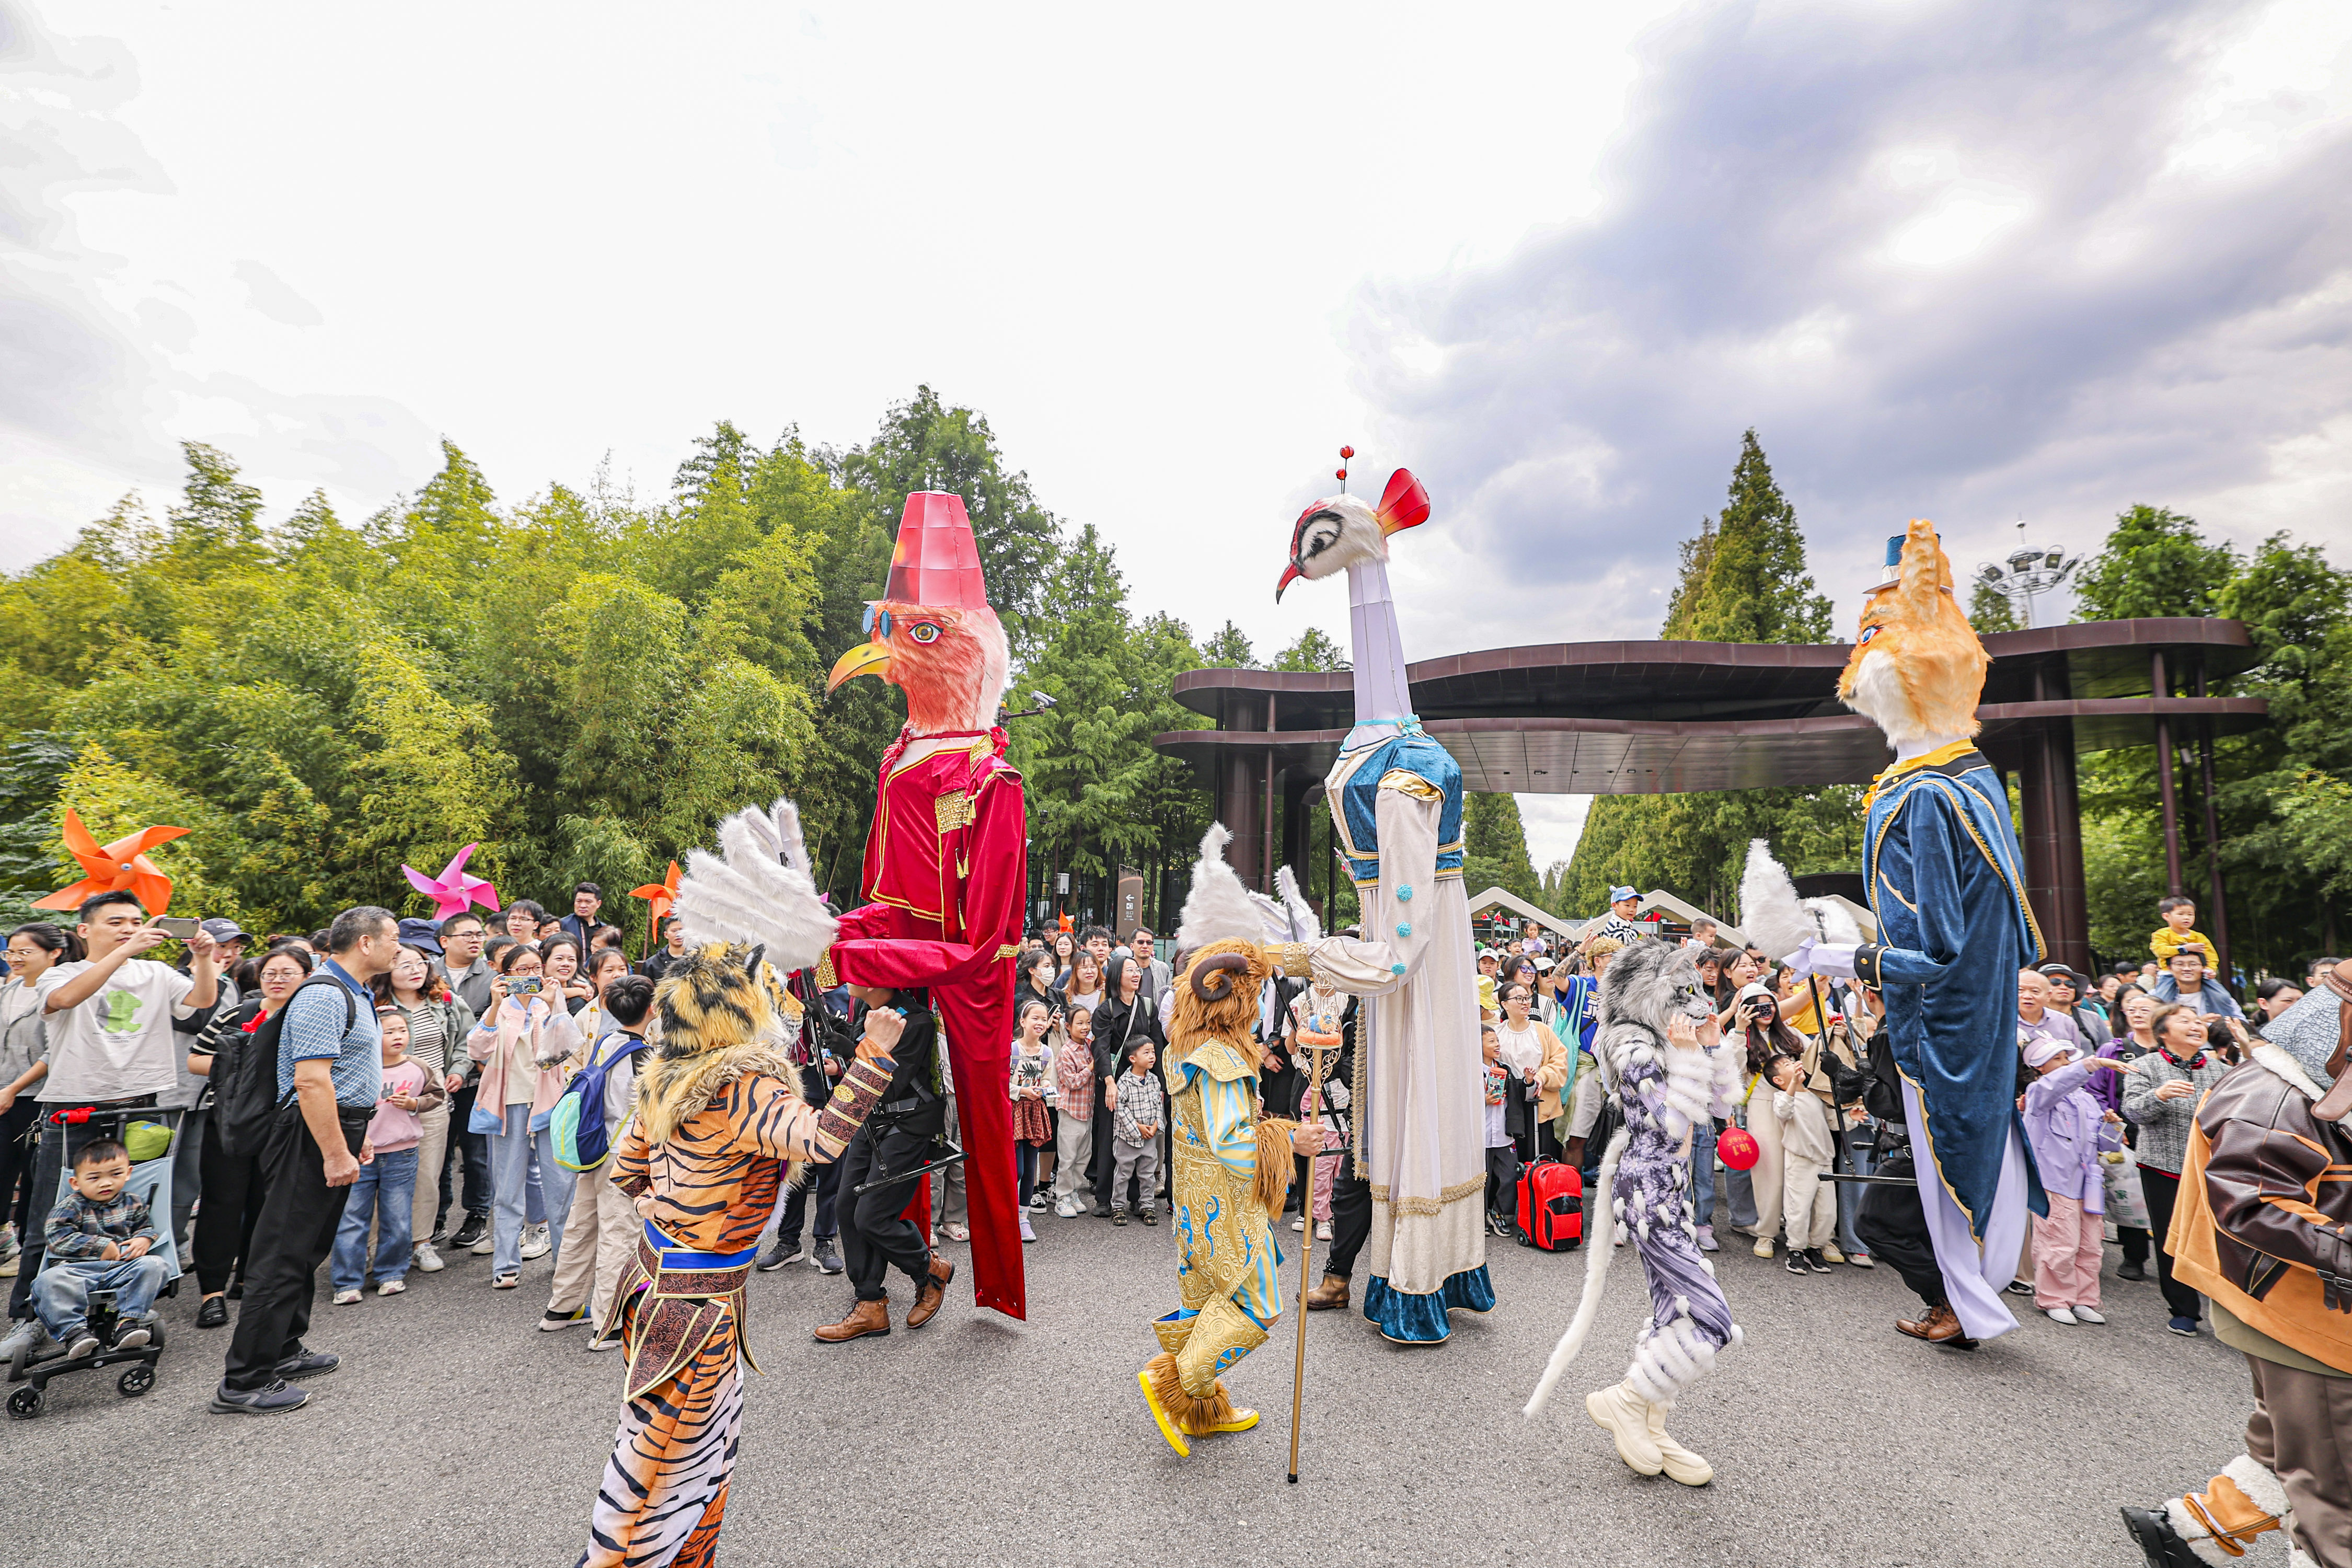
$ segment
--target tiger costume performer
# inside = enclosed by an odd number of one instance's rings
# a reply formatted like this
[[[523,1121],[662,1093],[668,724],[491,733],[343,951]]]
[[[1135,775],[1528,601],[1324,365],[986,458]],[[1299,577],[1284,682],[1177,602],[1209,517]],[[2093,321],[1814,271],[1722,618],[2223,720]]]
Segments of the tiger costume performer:
[[[803,1101],[780,1016],[796,1012],[750,949],[715,944],[692,953],[667,975],[656,994],[658,1040],[638,1079],[636,1112],[615,1151],[615,1184],[635,1202],[645,1230],[599,1332],[622,1335],[628,1363],[625,1406],[593,1513],[591,1543],[579,1562],[593,1568],[695,1568],[713,1562],[742,1419],[743,1288],[780,1187],[803,1162],[835,1160],[886,1090],[893,1068],[887,1050],[904,1021],[885,1010],[870,1014],[858,1054],[821,1110]]]

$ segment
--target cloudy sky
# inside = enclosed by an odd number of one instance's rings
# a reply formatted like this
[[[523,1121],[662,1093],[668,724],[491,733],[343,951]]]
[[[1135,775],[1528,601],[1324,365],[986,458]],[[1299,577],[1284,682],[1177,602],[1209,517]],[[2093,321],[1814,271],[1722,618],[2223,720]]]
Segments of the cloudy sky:
[[[1290,521],[1351,440],[1360,483],[1408,463],[1430,483],[1436,516],[1395,547],[1409,652],[1654,633],[1680,539],[1718,504],[1742,428],[1756,426],[1811,541],[1816,574],[1850,616],[1879,538],[1909,515],[1937,518],[1962,567],[2009,549],[2021,516],[2036,542],[2085,548],[2132,501],[2175,505],[2242,542],[2282,528],[2352,551],[2352,9],[2334,0],[2229,5],[1898,0],[1822,4],[1133,8],[417,4],[386,14],[331,5],[0,3],[0,570],[29,564],[129,489],[168,494],[182,438],[229,448],[282,512],[316,487],[358,515],[426,478],[446,433],[511,498],[609,469],[650,497],[714,419],[847,444],[919,382],[984,412],[1047,506],[1116,542],[1138,601],[1209,629],[1230,616],[1265,647],[1346,620],[1337,587],[1271,598]],[[1539,863],[1572,843],[1577,803],[1528,797]]]

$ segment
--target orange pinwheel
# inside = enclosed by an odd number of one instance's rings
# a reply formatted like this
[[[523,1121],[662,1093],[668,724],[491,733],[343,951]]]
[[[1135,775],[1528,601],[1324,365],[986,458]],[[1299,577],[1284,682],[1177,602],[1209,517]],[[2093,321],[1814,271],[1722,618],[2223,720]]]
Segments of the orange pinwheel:
[[[100,846],[74,810],[68,808],[63,820],[63,841],[84,872],[82,880],[33,902],[35,908],[63,910],[75,909],[98,893],[124,889],[132,890],[151,916],[162,915],[168,907],[174,883],[147,858],[146,851],[187,834],[191,830],[173,826],[152,826],[105,846]]]
[[[650,906],[648,952],[659,943],[661,922],[672,907],[680,880],[680,867],[672,859],[669,863],[665,882],[646,884],[632,890],[630,897],[648,900]]]

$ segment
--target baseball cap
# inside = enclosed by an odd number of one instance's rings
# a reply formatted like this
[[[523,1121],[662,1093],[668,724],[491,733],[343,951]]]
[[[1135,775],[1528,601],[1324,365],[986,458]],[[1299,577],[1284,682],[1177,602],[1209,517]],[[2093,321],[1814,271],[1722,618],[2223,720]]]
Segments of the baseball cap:
[[[234,920],[219,917],[202,921],[202,929],[216,944],[248,940],[248,935]]]
[[[2086,977],[2063,962],[2053,961],[2039,965],[2039,972],[2047,977],[2066,979],[2074,989],[2082,990],[2087,983]]]
[[[2072,1053],[2073,1047],[2063,1040],[2046,1036],[2036,1038],[2024,1048],[2024,1060],[2027,1066],[2039,1068],[2058,1055]]]
[[[1637,889],[1630,886],[1614,886],[1608,892],[1608,901],[1612,904],[1628,899],[1638,898]]]
[[[399,922],[398,934],[401,943],[417,946],[437,956],[442,956],[444,951],[438,938],[437,926],[434,921],[419,918],[404,918]]]

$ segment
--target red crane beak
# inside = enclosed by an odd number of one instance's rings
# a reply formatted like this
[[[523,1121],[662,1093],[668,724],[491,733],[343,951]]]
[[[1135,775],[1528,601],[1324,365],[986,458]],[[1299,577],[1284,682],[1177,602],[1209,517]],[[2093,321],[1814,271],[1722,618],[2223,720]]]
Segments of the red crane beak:
[[[1276,593],[1276,602],[1279,603],[1284,592],[1292,582],[1301,579],[1304,574],[1295,562],[1286,565],[1286,569],[1277,584]]]

